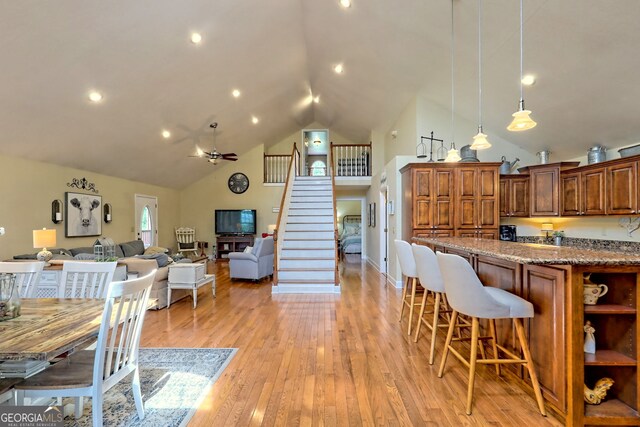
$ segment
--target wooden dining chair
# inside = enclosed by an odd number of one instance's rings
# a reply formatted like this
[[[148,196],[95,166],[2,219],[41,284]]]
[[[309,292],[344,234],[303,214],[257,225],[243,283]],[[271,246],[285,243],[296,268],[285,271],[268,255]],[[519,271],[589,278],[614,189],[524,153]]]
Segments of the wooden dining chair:
[[[103,394],[131,373],[132,389],[139,420],[145,419],[144,409],[141,392],[138,364],[138,354],[140,338],[151,288],[157,270],[143,277],[122,282],[113,282],[108,287],[106,298],[95,350],[84,350],[78,351],[61,361],[15,385],[17,405],[24,405],[26,398],[49,398],[72,397],[76,398],[75,414],[78,419],[83,414],[83,397],[87,396],[92,398],[92,416],[93,426],[103,426]]]
[[[64,262],[58,290],[58,298],[105,298],[108,286],[112,281],[117,262],[69,261]]]
[[[0,273],[10,273],[16,276],[16,283],[18,292],[21,298],[33,298],[36,294],[36,288],[45,263],[41,261],[36,261],[34,262],[0,262]]]

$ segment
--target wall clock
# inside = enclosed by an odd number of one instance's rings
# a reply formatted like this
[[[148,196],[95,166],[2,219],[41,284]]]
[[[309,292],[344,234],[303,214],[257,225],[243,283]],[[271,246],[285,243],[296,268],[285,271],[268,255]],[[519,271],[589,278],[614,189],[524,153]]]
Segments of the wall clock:
[[[228,186],[231,191],[236,194],[242,194],[248,189],[249,185],[249,180],[247,176],[242,173],[238,172],[231,175],[228,180]]]

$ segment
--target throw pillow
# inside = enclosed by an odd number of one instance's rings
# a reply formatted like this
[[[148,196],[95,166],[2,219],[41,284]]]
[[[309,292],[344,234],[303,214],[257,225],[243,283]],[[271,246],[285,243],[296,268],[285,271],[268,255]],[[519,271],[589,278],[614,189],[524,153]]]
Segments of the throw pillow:
[[[253,249],[253,247],[251,246],[247,246],[244,250],[243,252],[246,253],[251,253]]]
[[[163,247],[155,246],[151,246],[144,251],[144,255],[146,255],[158,253],[167,253],[168,251],[168,249]]]
[[[98,256],[92,253],[79,253],[73,256],[73,258],[76,260],[96,260]]]
[[[144,254],[144,243],[139,240],[131,241],[120,244],[125,257],[131,257],[136,255],[140,255]]]
[[[141,255],[135,255],[136,258],[147,259],[153,259],[156,261],[159,268],[168,265],[168,259],[169,259],[168,255],[159,253],[155,253],[157,254]]]
[[[94,253],[94,249],[91,245],[91,247],[82,247],[74,248],[70,249],[71,254],[75,257],[77,255],[82,253],[83,254],[92,254]]]

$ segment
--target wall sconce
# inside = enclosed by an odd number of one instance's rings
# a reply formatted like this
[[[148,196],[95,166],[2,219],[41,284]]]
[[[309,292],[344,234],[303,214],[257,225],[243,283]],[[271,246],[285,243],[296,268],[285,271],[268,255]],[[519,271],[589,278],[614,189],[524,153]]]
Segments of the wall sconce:
[[[57,199],[51,202],[51,217],[52,221],[54,224],[58,224],[62,222],[63,221],[62,214],[62,201]]]
[[[554,225],[551,223],[544,223],[542,224],[541,225],[541,230],[543,233],[544,231],[547,239],[549,236],[549,232],[553,231],[554,229]]]
[[[112,207],[110,203],[106,203],[103,207],[104,215],[104,222],[107,223],[111,223],[112,219]]]

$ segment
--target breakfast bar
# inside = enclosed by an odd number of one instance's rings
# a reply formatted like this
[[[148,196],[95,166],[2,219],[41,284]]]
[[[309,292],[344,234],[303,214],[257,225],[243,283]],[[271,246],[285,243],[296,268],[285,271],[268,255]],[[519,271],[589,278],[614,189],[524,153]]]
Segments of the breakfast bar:
[[[632,254],[581,249],[559,246],[511,242],[473,238],[414,238],[414,242],[428,246],[437,251],[459,255],[468,260],[485,286],[497,287],[513,293],[529,301],[534,305],[535,315],[525,326],[529,345],[547,406],[570,425],[640,425],[638,410],[640,405],[638,357],[638,307],[640,283],[640,257]],[[606,377],[613,379],[613,384],[600,404],[585,404],[584,394],[594,388],[598,380]],[[498,322],[498,341],[505,347],[517,353],[515,335],[508,321]],[[596,353],[584,353],[584,327],[587,320],[595,330]],[[603,284],[608,289],[599,296],[585,298],[585,291]],[[528,384],[526,370],[513,368],[511,372]]]

